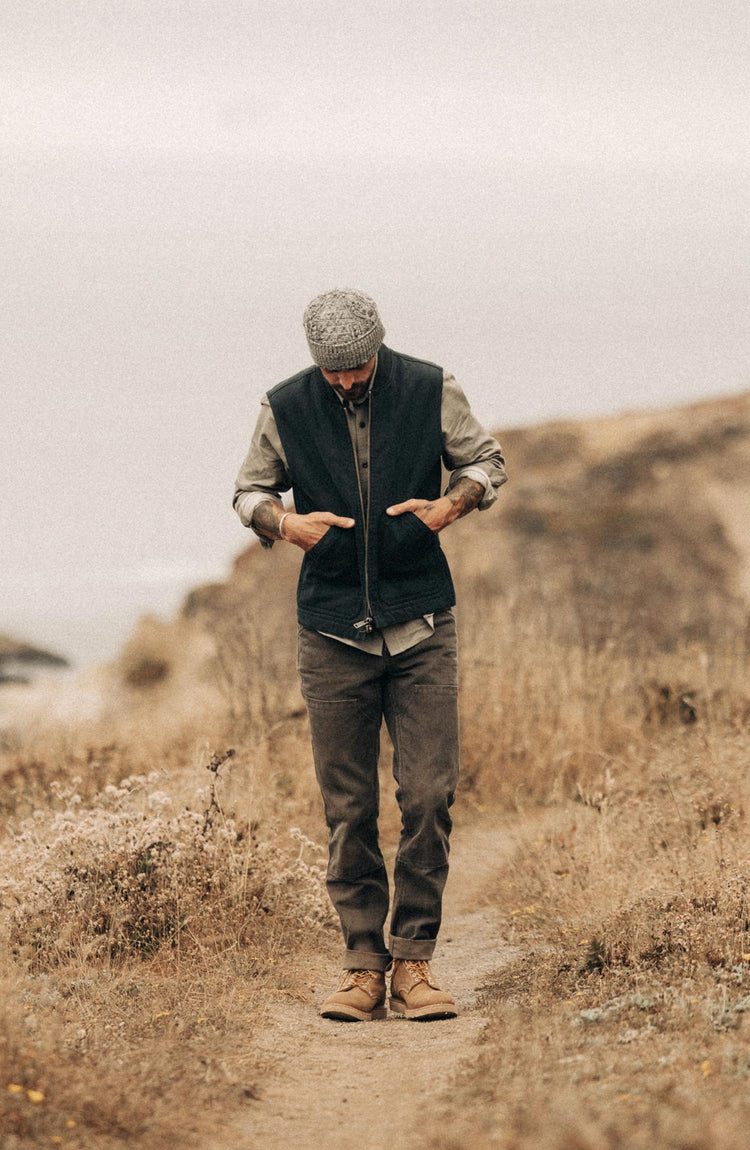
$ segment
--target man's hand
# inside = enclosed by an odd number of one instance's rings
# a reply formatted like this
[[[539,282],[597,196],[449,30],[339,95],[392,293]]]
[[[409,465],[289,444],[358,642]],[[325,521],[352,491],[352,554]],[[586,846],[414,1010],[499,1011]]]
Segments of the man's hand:
[[[387,508],[387,514],[391,516],[398,516],[411,511],[426,524],[433,532],[437,533],[459,516],[446,496],[433,501],[414,498]]]
[[[278,540],[282,538],[280,524],[283,517],[283,539],[298,546],[304,551],[309,551],[327,532],[331,526],[350,528],[354,526],[354,519],[338,516],[330,512],[314,512],[304,515],[293,512],[285,512],[280,503],[270,499],[265,500],[256,507],[252,517],[253,527],[268,538]]]
[[[485,492],[483,486],[473,480],[462,476],[447,495],[432,501],[414,498],[387,508],[387,514],[397,516],[411,511],[426,524],[433,532],[438,533],[445,527],[459,518],[467,514],[477,506]]]
[[[312,549],[328,531],[331,526],[337,526],[343,528],[353,528],[356,521],[352,518],[338,516],[330,512],[313,512],[306,515],[294,513],[288,513],[284,521],[282,538],[300,547],[305,552]]]

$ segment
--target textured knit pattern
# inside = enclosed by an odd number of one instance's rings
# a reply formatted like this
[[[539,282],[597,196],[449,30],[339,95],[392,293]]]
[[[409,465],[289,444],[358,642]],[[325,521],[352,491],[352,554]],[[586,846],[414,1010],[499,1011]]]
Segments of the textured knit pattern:
[[[331,371],[352,369],[368,361],[378,350],[383,340],[385,332],[374,301],[364,293],[351,289],[337,289],[322,294],[311,301],[304,313],[303,323],[308,344],[313,360],[319,367]]]

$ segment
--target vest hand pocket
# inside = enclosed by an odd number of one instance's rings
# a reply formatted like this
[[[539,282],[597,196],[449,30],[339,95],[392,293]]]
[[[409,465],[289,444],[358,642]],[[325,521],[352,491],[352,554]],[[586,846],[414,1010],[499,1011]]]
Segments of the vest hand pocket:
[[[412,574],[419,571],[439,547],[438,536],[413,512],[406,512],[395,517],[384,516],[381,526],[379,554],[381,574],[391,577]]]
[[[338,527],[333,524],[314,546],[305,553],[303,562],[315,571],[316,578],[320,578],[347,583],[357,583],[359,579],[357,561],[355,529]]]

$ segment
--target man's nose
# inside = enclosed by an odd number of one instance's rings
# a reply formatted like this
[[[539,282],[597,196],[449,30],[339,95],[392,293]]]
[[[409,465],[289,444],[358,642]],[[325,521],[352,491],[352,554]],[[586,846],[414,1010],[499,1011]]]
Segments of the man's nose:
[[[339,383],[345,390],[349,390],[355,383],[355,372],[350,372],[348,373],[342,373],[339,377]]]

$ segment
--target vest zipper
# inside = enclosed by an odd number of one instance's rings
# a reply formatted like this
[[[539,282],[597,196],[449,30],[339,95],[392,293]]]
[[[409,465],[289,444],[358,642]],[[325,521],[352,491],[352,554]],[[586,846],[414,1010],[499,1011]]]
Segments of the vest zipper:
[[[355,464],[360,505],[364,524],[364,569],[366,612],[366,618],[354,624],[354,629],[363,634],[370,634],[374,629],[369,592],[369,543],[370,521],[371,489],[369,492],[366,507],[364,498],[360,472],[360,462],[352,443]],[[371,441],[371,389],[368,395],[368,427],[367,460],[369,469]],[[370,473],[370,485],[373,480]],[[354,404],[351,409],[354,413]],[[354,415],[356,423],[356,413]]]

